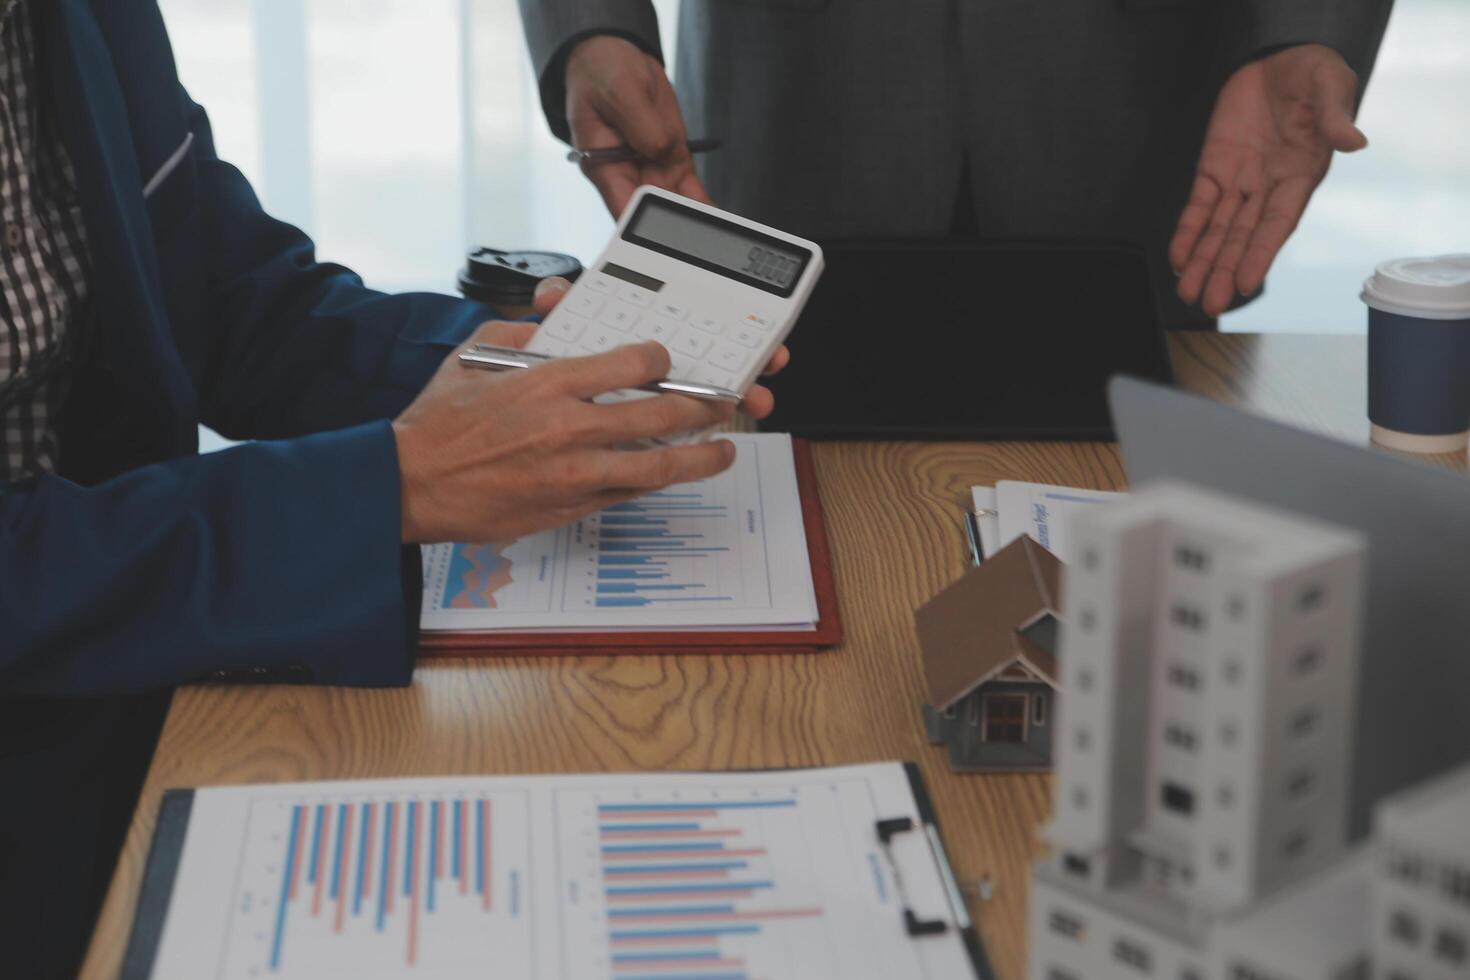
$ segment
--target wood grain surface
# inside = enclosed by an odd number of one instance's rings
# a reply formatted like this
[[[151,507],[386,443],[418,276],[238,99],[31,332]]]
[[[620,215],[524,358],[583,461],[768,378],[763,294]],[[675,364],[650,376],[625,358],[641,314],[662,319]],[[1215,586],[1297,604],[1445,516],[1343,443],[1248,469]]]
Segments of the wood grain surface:
[[[971,485],[1018,479],[1109,489],[1125,486],[1116,446],[1090,443],[843,443],[817,445],[817,468],[832,541],[846,640],[836,651],[809,655],[515,659],[435,663],[421,667],[409,688],[380,691],[300,687],[190,687],[177,694],[83,971],[84,978],[115,978],[125,945],[160,796],[167,787],[300,780],[435,775],[807,766],[899,759],[918,760],[928,781],[957,873],[964,882],[990,875],[994,898],[971,906],[1001,980],[1024,977],[1028,864],[1041,850],[1037,832],[1049,814],[1049,776],[950,774],[942,751],[925,743],[919,711],[924,695],[912,611],[964,571],[966,548],[960,520]],[[1185,388],[1350,441],[1367,441],[1362,338],[1197,334],[1172,340],[1176,371]],[[1467,462],[1462,452],[1435,461],[1463,471]]]

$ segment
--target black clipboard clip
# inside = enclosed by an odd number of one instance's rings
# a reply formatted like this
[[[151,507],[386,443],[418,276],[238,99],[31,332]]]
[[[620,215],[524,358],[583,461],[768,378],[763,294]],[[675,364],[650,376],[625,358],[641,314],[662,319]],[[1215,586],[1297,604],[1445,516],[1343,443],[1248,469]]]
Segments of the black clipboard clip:
[[[953,928],[963,933],[973,927],[956,880],[939,839],[937,829],[933,823],[916,824],[912,817],[877,819],[875,829],[902,905],[906,933],[914,937],[946,934],[952,923],[943,919],[921,919],[914,911],[909,899],[898,863],[893,853],[891,842],[893,837],[922,827],[922,835],[941,880],[953,920]]]

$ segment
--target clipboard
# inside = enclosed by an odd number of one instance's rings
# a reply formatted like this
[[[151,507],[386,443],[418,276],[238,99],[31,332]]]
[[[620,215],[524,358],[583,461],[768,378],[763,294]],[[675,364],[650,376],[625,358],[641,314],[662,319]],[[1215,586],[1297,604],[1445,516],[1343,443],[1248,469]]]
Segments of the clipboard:
[[[810,442],[793,438],[792,451],[818,613],[816,630],[591,632],[420,632],[419,656],[453,658],[536,655],[555,656],[600,656],[643,654],[810,654],[841,644],[843,635],[829,543]]]
[[[921,942],[925,936],[941,935],[952,928],[957,929],[971,962],[976,980],[997,980],[981,942],[977,928],[970,917],[942,840],[937,815],[918,764],[907,760],[903,764],[921,823],[917,827],[906,817],[877,821],[875,831],[897,880],[902,882],[901,871],[893,860],[889,844],[893,836],[900,833],[918,832],[922,834],[944,884],[950,911],[949,919],[919,919],[905,900],[904,907],[905,927],[910,936]]]
[[[873,829],[874,840],[885,856],[899,900],[896,904],[903,919],[904,930],[914,943],[934,942],[951,933],[956,933],[975,980],[997,980],[974,924],[969,917],[940,834],[937,816],[918,764],[909,760],[901,764],[912,799],[917,822],[907,815],[890,819],[878,818]],[[170,907],[182,868],[184,847],[195,808],[196,788],[166,789],[142,874],[142,883],[131,930],[118,977],[122,980],[151,980],[158,961]],[[900,834],[918,833],[927,845],[921,852],[931,857],[946,894],[947,915],[923,919],[912,910],[902,883],[905,875],[926,870],[916,866],[900,867],[889,845]],[[771,773],[813,771],[799,769],[748,770],[748,772]],[[279,783],[278,789],[292,785]]]

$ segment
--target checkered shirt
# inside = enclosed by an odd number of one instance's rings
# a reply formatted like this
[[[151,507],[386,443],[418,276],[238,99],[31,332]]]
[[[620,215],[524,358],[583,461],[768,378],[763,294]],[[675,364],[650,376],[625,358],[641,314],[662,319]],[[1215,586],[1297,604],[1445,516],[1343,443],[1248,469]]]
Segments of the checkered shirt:
[[[57,131],[55,114],[44,113],[36,89],[37,77],[29,0],[0,0],[0,483],[55,470],[58,454],[57,417],[66,394],[71,360],[87,290],[89,265],[84,226],[71,163]]]

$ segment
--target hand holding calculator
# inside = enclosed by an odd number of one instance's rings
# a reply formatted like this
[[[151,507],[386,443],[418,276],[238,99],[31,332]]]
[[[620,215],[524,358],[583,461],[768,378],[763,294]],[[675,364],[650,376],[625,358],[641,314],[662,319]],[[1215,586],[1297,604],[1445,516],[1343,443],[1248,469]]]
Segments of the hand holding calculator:
[[[822,250],[813,243],[648,185],[636,192],[608,245],[537,330],[526,351],[552,357],[590,355],[650,339],[668,348],[672,361],[670,380],[745,393],[790,332],[822,270]],[[667,445],[702,441],[710,435],[707,429],[661,440]],[[614,392],[598,401],[651,397],[645,392]]]

